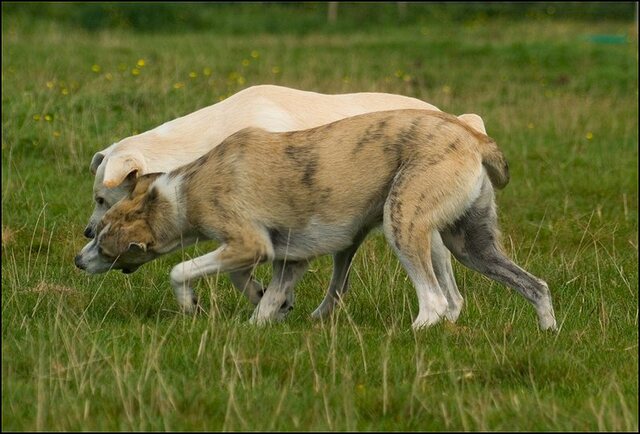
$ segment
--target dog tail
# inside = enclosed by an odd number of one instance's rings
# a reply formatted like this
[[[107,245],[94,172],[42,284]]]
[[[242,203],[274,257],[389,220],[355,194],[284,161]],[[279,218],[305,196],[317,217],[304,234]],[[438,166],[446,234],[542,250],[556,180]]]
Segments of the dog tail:
[[[494,140],[486,136],[479,139],[480,145],[480,151],[482,158],[482,162],[494,187],[498,189],[503,189],[508,184],[510,177],[508,163],[504,155]]]

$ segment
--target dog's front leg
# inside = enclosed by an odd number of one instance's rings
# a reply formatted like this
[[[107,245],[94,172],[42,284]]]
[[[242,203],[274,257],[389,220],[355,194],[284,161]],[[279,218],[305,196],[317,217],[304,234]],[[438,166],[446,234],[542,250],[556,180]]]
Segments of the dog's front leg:
[[[253,277],[253,268],[249,268],[242,270],[229,273],[230,280],[236,289],[249,299],[248,300],[255,306],[259,303],[266,289],[257,281]]]
[[[274,261],[273,266],[273,275],[265,293],[249,321],[255,324],[264,324],[273,320],[282,320],[292,303],[294,286],[306,271],[308,267],[308,262],[304,260],[302,261]]]
[[[224,244],[213,252],[204,255],[181,263],[175,266],[170,273],[171,284],[173,288],[178,302],[183,309],[189,313],[193,312],[197,304],[197,300],[193,293],[192,288],[193,281],[210,274],[222,272],[236,272],[249,269],[258,264],[272,259],[273,253],[269,246],[262,244],[253,244],[249,245],[244,244]]]

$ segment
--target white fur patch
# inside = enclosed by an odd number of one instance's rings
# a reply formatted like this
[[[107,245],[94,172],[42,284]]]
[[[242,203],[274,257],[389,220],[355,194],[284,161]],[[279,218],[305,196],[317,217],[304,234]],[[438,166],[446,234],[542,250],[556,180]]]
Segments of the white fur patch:
[[[180,196],[181,198],[180,192],[183,180],[182,175],[171,177],[166,174],[157,178],[149,188],[156,188],[159,194],[171,204],[176,212],[181,201]]]

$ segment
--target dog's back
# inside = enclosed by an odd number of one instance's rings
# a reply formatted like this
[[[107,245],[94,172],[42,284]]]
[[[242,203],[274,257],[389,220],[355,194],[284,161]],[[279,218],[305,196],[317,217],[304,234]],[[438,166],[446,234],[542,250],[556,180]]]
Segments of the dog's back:
[[[460,196],[459,204],[449,214],[459,212],[482,172],[482,144],[490,140],[461,122],[454,116],[433,111],[413,110],[400,110],[374,113],[353,117],[313,129],[286,133],[272,133],[253,128],[243,130],[226,139],[221,145],[196,161],[174,172],[174,176],[182,177],[186,187],[190,213],[201,216],[228,216],[255,221],[277,234],[285,230],[295,238],[310,230],[309,237],[314,240],[324,237],[330,243],[305,240],[306,244],[324,244],[317,254],[334,251],[353,238],[358,231],[367,230],[381,222],[385,203],[398,174],[411,168],[413,177],[418,179],[413,193],[405,192],[418,207],[424,192],[440,191],[436,197]],[[452,218],[447,214],[440,219]]]

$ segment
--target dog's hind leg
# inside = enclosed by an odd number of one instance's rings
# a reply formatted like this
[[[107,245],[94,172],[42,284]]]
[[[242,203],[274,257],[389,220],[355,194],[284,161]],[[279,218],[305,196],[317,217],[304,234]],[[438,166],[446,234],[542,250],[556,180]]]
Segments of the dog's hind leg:
[[[431,243],[434,216],[432,207],[425,205],[434,203],[429,196],[431,192],[422,185],[422,177],[418,174],[424,170],[418,167],[408,168],[397,174],[384,206],[383,229],[388,242],[395,250],[415,287],[418,299],[419,311],[417,316],[412,325],[414,329],[425,327],[435,324],[444,316],[448,308],[448,301],[440,286],[432,264]]]
[[[480,195],[463,217],[441,233],[445,244],[459,261],[468,267],[485,275],[516,290],[535,306],[541,329],[557,329],[556,322],[549,289],[547,283],[522,269],[505,256],[500,247],[498,239],[497,219],[492,186],[489,181],[485,178]]]
[[[410,244],[398,239],[397,232],[394,236],[393,224],[384,224],[384,232],[389,242],[394,248],[400,261],[407,272],[416,290],[419,308],[418,314],[412,325],[414,329],[431,326],[439,321],[446,314],[448,307],[448,301],[441,289],[432,266],[430,245],[431,231],[426,229],[414,230]]]
[[[433,230],[431,240],[431,253],[433,268],[439,284],[448,302],[448,307],[445,316],[450,322],[455,322],[460,314],[463,304],[463,298],[458,289],[453,272],[451,260],[451,254],[444,245],[439,232]]]
[[[307,270],[308,264],[307,260],[299,261],[282,261],[278,260],[273,262],[273,276],[262,298],[254,311],[250,320],[250,323],[263,324],[273,320],[278,320],[282,319],[291,306],[292,302],[292,296],[295,285]]]
[[[265,288],[253,278],[253,268],[248,268],[246,269],[229,273],[230,280],[236,289],[248,298],[253,305],[257,305],[260,301],[264,293]]]
[[[365,237],[361,236],[356,238],[351,246],[333,255],[333,261],[334,265],[332,278],[326,295],[322,302],[311,315],[315,319],[325,318],[331,313],[340,299],[344,296],[348,289],[350,268],[353,257]],[[432,242],[431,247],[433,267],[439,284],[443,290],[448,302],[448,308],[445,316],[452,321],[456,320],[462,307],[463,299],[458,290],[453,273],[451,262],[451,255],[444,245],[438,232],[434,231],[432,235]]]
[[[356,252],[366,235],[358,235],[351,246],[333,255],[333,272],[330,284],[324,299],[311,315],[315,319],[325,318],[332,312],[335,306],[344,295],[348,289],[350,268],[352,260]]]

